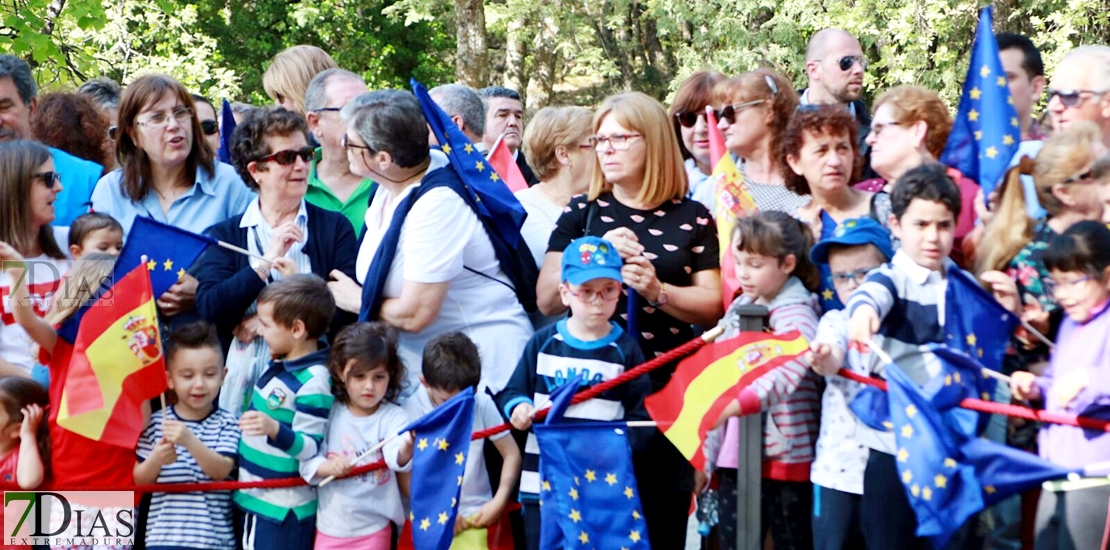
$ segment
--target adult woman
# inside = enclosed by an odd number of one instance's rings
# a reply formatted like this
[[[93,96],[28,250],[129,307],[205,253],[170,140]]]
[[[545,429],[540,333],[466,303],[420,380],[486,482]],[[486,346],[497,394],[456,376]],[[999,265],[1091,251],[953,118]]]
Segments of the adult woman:
[[[780,211],[791,213],[809,201],[809,196],[798,196],[784,187],[784,167],[776,153],[783,131],[800,102],[789,81],[776,72],[760,69],[718,83],[713,89],[713,104],[717,106],[718,128],[722,130],[728,150],[739,159],[739,165],[759,209]]]
[[[881,177],[857,184],[858,189],[875,192],[881,190],[890,192],[894,183],[904,172],[927,162],[936,162],[943,150],[952,126],[952,120],[947,107],[935,92],[922,88],[911,86],[899,86],[881,94],[875,101],[871,126],[866,142],[871,148],[871,168]],[[954,170],[951,174],[960,188],[962,205],[956,228],[956,239],[951,257],[960,265],[964,265],[962,239],[974,228],[975,218],[974,200],[980,186]]]
[[[832,237],[838,224],[847,219],[869,216],[886,226],[891,210],[890,196],[883,192],[875,193],[853,189],[850,184],[858,179],[862,164],[859,157],[857,127],[851,114],[840,106],[826,105],[800,107],[785,129],[779,145],[778,156],[784,168],[786,187],[798,195],[811,197],[811,202],[795,211],[795,216],[808,223],[817,241]],[[827,264],[821,264],[822,286],[820,294],[822,308],[826,311],[843,307],[836,295]]]
[[[298,45],[286,49],[276,55],[263,75],[263,86],[267,95],[277,104],[302,116],[305,116],[305,95],[309,84],[314,76],[325,70],[339,68],[333,58],[320,48],[308,45]]]
[[[398,90],[383,90],[361,95],[347,103],[340,113],[348,128],[344,141],[353,173],[380,183],[367,212],[365,232],[357,260],[356,274],[364,289],[342,273],[332,273],[336,281],[330,283],[340,309],[361,313],[360,318],[379,320],[399,328],[399,353],[407,369],[406,396],[417,389],[423,347],[433,336],[461,330],[476,343],[482,357],[482,384],[496,392],[505,386],[533,329],[511,286],[480,219],[460,194],[465,192],[455,170],[447,167],[447,157],[439,152],[429,152],[427,126],[415,96]]]
[[[198,94],[192,94],[196,110],[195,114],[200,123],[201,130],[204,136],[204,140],[214,153],[219,150],[220,130],[217,115],[217,111],[214,105],[206,98]]]
[[[31,129],[35,139],[51,148],[56,172],[61,174],[66,191],[59,195],[55,203],[55,225],[68,226],[78,216],[88,211],[89,201],[97,182],[104,175],[104,167],[114,165],[106,148],[108,122],[102,112],[87,96],[71,93],[51,93],[41,97],[31,119]]]
[[[206,232],[214,238],[233,244],[273,262],[292,262],[299,273],[315,273],[325,279],[334,269],[353,277],[357,241],[350,223],[341,215],[315,207],[303,200],[307,189],[308,167],[315,150],[307,144],[308,125],[303,118],[280,107],[268,107],[251,112],[233,133],[231,157],[236,170],[258,195],[242,214],[215,225]],[[269,359],[269,349],[258,333],[255,299],[269,281],[281,279],[281,274],[272,264],[225,249],[213,247],[202,258],[197,270],[200,278],[197,299],[197,310],[201,317],[216,323],[224,347],[230,346],[228,357],[229,374],[220,405],[237,414],[241,411],[243,391],[250,387]],[[334,332],[353,321],[353,315],[340,313],[330,327]],[[231,346],[233,330],[237,344]]]
[[[725,79],[724,75],[713,71],[703,70],[690,75],[678,88],[669,110],[683,157],[689,185],[687,198],[700,202],[713,212],[715,207],[715,185],[711,175],[709,137],[705,108],[711,104],[714,85]]]
[[[127,234],[136,216],[145,216],[196,233],[243,212],[253,196],[232,167],[214,161],[214,152],[202,143],[202,132],[191,95],[179,82],[165,75],[149,74],[138,78],[127,87],[121,100],[116,153],[123,167],[106,175],[98,183],[92,195],[92,210],[110,215],[119,221]],[[158,300],[161,313],[170,316],[193,309],[197,279],[187,274]]]
[[[677,142],[667,113],[658,102],[644,94],[635,92],[608,97],[593,116],[594,142],[599,167],[593,172],[588,195],[574,197],[554,229],[537,286],[537,301],[544,314],[558,314],[565,309],[558,296],[562,253],[571,240],[587,233],[610,241],[622,256],[624,283],[636,293],[635,326],[625,329],[635,335],[646,357],[654,357],[692,338],[691,324],[712,325],[723,315],[716,230],[708,210],[699,203],[686,199],[686,181]],[[683,548],[686,514],[693,485],[693,471],[673,447],[657,432],[637,460],[637,477],[651,481],[640,486],[652,546],[659,548]],[[653,389],[659,391],[669,379],[673,369],[659,369],[651,374]],[[621,296],[613,321],[626,325],[623,315],[627,310],[627,296]]]
[[[30,269],[23,282],[29,286],[30,296],[35,302],[35,312],[41,316],[48,310],[54,293],[71,264],[60,243],[67,242],[68,229],[51,227],[55,217],[53,204],[61,188],[60,180],[54,166],[49,149],[38,143],[25,140],[14,140],[0,143],[0,221],[0,240],[12,246],[28,261]],[[25,331],[15,320],[6,305],[0,316],[0,376],[18,375],[29,377],[36,360],[35,346]],[[6,304],[13,282],[4,270],[0,275],[0,294]]]

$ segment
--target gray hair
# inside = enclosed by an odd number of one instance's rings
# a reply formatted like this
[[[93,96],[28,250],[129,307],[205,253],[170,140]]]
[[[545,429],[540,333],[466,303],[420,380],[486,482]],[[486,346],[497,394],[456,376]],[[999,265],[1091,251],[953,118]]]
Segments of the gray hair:
[[[120,84],[108,77],[97,77],[85,82],[77,89],[77,93],[90,97],[96,103],[102,107],[109,109],[119,107],[122,90]]]
[[[398,166],[404,168],[417,166],[429,157],[428,127],[419,102],[411,92],[393,89],[387,89],[365,93],[353,99],[342,108],[340,116],[350,129],[354,130],[371,150],[389,152]]]
[[[1084,45],[1070,51],[1060,60],[1060,65],[1064,65],[1068,61],[1083,60],[1087,62],[1081,65],[1084,71],[1090,73],[1094,78],[1090,85],[1092,89],[1102,92],[1110,90],[1110,46],[1102,45]]]
[[[21,99],[24,104],[28,104],[37,96],[37,85],[34,79],[29,65],[23,60],[13,55],[8,54],[0,55],[0,78],[10,78],[13,82]]]
[[[312,78],[305,92],[305,108],[306,112],[314,111],[326,107],[329,99],[326,95],[326,89],[328,82],[334,78],[345,78],[365,84],[365,81],[358,75],[348,70],[333,68],[321,72]]]
[[[461,118],[466,128],[475,135],[482,136],[485,131],[486,108],[485,104],[476,91],[469,87],[457,84],[446,84],[430,89],[429,94],[438,105],[450,116],[457,116]]]

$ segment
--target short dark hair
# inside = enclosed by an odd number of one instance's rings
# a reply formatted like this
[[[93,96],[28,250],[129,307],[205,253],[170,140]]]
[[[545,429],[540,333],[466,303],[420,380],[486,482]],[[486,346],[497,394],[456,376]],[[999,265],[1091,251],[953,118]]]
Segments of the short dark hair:
[[[1104,271],[1110,264],[1110,230],[1100,222],[1087,220],[1074,224],[1062,234],[1053,236],[1049,241],[1043,259],[1046,269],[1067,272],[1081,272],[1102,280]]]
[[[103,229],[112,229],[123,233],[122,225],[114,218],[110,215],[99,212],[90,212],[81,215],[74,219],[70,226],[68,238],[68,244],[71,246],[75,245],[80,246],[82,242],[91,232]]]
[[[488,109],[488,99],[495,98],[507,98],[519,101],[521,101],[521,95],[515,90],[500,86],[489,86],[478,91],[478,95],[482,98],[484,104],[486,103]]]
[[[222,348],[215,325],[206,321],[196,321],[176,328],[171,332],[166,341],[166,350],[165,355],[168,367],[172,366],[176,353],[183,349],[193,349],[212,348],[223,358]]]
[[[462,332],[451,332],[434,337],[424,348],[422,362],[422,373],[428,386],[447,391],[457,391],[477,386],[481,377],[481,361],[477,346]]]
[[[99,77],[88,80],[78,88],[76,92],[89,97],[100,106],[106,108],[118,108],[120,103],[122,89],[119,83],[107,77]]]
[[[349,402],[344,376],[347,365],[351,360],[356,360],[348,374],[360,374],[384,366],[390,378],[384,401],[394,402],[404,386],[405,378],[405,368],[397,352],[398,340],[397,329],[385,324],[376,322],[353,324],[343,329],[337,336],[328,358],[328,369],[331,375],[334,396],[337,401],[344,404]]]
[[[811,104],[799,106],[792,115],[779,140],[776,155],[780,161],[782,174],[785,180],[785,186],[799,196],[809,195],[811,191],[809,183],[805,177],[794,172],[787,162],[787,156],[799,157],[808,136],[820,137],[825,136],[845,136],[852,150],[852,166],[849,170],[849,184],[858,181],[863,163],[859,157],[858,127],[852,114],[841,105],[819,105]]]
[[[258,184],[247,169],[250,163],[273,153],[266,138],[280,136],[284,137],[299,133],[308,138],[308,128],[305,118],[278,105],[254,109],[245,115],[233,132],[231,142],[230,160],[245,184],[251,189],[258,192]]]
[[[908,171],[899,178],[895,184],[891,195],[892,211],[896,218],[900,220],[914,199],[943,203],[956,219],[960,216],[961,202],[960,190],[943,165],[937,163],[929,162]]]
[[[203,95],[195,93],[190,94],[194,100],[194,104],[202,103],[206,104],[211,107],[218,117],[219,111],[211,101]]]
[[[23,103],[28,104],[37,96],[37,85],[33,77],[30,67],[27,62],[16,56],[8,54],[0,55],[0,79],[7,77],[12,80]]]
[[[1044,77],[1044,66],[1040,51],[1035,45],[1029,37],[1021,34],[1008,32],[1004,32],[996,34],[996,38],[999,51],[1010,49],[1020,49],[1023,55],[1022,68],[1027,74],[1028,78],[1040,77]]]
[[[263,289],[256,300],[258,304],[273,303],[273,320],[284,327],[291,328],[297,320],[302,321],[310,339],[316,339],[326,333],[330,323],[335,314],[336,307],[334,299],[324,280],[315,274],[297,274],[270,284]]]
[[[398,166],[402,168],[416,167],[429,158],[429,143],[427,123],[419,103],[411,92],[393,89],[386,89],[365,93],[353,99],[341,109],[340,115],[350,131],[356,132],[371,150],[389,152]]]

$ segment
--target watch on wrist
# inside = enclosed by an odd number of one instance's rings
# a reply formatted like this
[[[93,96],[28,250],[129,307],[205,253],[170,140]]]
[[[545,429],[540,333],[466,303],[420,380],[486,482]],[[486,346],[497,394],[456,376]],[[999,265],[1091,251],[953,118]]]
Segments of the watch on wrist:
[[[667,304],[668,298],[667,294],[665,290],[665,283],[660,283],[659,291],[657,295],[656,300],[653,302],[649,300],[649,304],[654,307],[659,307],[663,306]]]

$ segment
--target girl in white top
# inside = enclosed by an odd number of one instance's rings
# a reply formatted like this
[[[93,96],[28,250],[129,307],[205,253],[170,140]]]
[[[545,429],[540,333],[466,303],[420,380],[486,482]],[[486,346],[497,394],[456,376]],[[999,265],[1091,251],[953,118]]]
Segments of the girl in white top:
[[[354,465],[355,458],[381,442],[397,434],[410,423],[407,413],[393,402],[401,388],[404,370],[398,356],[396,330],[379,323],[362,323],[345,328],[337,337],[328,361],[336,399],[329,416],[327,432],[319,455],[301,465],[302,476],[315,485],[328,476],[345,476]],[[402,448],[402,438],[395,437],[383,448],[360,463],[367,464],[383,459],[388,467],[345,479],[339,479],[319,488],[318,499],[316,550],[338,549],[389,550],[391,542],[391,523],[400,527],[404,522],[404,510],[395,472],[407,472],[411,467],[411,447]]]

